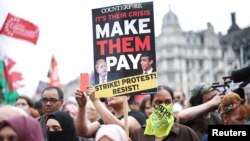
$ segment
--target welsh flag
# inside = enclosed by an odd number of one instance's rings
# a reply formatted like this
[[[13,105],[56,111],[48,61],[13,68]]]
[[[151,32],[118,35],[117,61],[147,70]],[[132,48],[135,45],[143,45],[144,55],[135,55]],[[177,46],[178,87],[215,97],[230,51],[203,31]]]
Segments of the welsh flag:
[[[50,80],[49,85],[52,86],[60,87],[61,83],[60,85],[60,80],[58,72],[58,65],[56,60],[54,56],[52,56],[50,67],[48,73],[47,77],[48,76]]]
[[[4,63],[5,65],[5,75],[8,82],[8,86],[10,91],[14,91],[20,88],[24,87],[25,86],[19,83],[19,82],[23,80],[22,75],[22,73],[18,72],[13,70],[13,68],[16,63],[14,60],[9,57],[5,57]]]
[[[15,90],[10,90],[9,87],[10,86],[9,83],[8,76],[7,76],[8,74],[9,73],[5,71],[9,69],[7,68],[11,66],[6,66],[3,60],[0,60],[0,103],[13,104],[15,103],[16,99],[19,95]]]

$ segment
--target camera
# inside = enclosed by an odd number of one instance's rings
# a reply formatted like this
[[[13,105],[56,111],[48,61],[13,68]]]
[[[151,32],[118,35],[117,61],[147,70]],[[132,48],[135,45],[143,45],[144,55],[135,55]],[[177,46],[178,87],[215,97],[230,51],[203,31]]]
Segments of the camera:
[[[231,92],[232,92],[232,88],[234,84],[233,81],[230,76],[225,76],[224,78],[223,76],[224,83],[222,84],[220,84],[216,82],[217,83],[212,83],[212,88],[216,91],[220,93],[225,94]]]
[[[226,94],[230,92],[233,92],[237,94],[243,99],[245,99],[245,95],[244,90],[243,88],[250,83],[250,65],[246,67],[241,69],[232,71],[231,76],[227,76],[223,77],[224,83],[222,84],[216,83],[212,83],[212,88],[217,91],[223,94]]]
[[[246,83],[246,86],[250,81],[250,65],[248,65],[248,66],[241,69],[232,71],[231,76],[232,79],[235,83],[240,82]]]

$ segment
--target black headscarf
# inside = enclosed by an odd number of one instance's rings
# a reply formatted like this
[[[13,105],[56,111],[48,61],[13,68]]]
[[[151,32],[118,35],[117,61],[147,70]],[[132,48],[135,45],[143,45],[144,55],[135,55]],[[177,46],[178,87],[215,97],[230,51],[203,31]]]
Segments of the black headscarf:
[[[72,118],[68,113],[61,111],[56,111],[47,118],[50,119],[54,119],[58,121],[62,129],[62,131],[53,132],[49,131],[48,132],[48,141],[79,141],[74,125],[74,122]]]

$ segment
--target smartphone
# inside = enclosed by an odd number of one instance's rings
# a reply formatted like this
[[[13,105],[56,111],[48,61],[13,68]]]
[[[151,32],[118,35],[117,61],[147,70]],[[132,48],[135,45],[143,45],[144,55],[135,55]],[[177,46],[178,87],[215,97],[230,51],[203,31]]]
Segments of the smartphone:
[[[84,92],[86,91],[88,86],[89,86],[89,74],[87,73],[81,73],[80,76],[80,89],[83,93]]]

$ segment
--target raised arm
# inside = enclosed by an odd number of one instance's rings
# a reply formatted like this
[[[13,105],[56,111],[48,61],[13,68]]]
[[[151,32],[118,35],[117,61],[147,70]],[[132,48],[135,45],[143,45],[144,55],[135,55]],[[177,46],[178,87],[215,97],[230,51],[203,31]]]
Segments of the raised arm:
[[[125,129],[125,124],[124,119],[123,117],[120,121],[113,113],[111,113],[108,109],[99,99],[95,97],[95,91],[94,87],[90,87],[87,92],[90,97],[91,100],[95,106],[102,119],[105,124],[116,124],[120,126]],[[127,120],[129,121],[127,121],[129,132],[129,133],[133,133],[135,129],[137,129],[141,127],[140,123],[138,122],[136,118],[140,118],[139,120],[146,120],[144,115],[141,112],[141,116],[139,113],[133,116],[132,115],[128,115]]]
[[[216,109],[217,109],[218,105],[220,104],[221,100],[224,97],[221,95],[215,95],[212,99],[207,102],[200,105],[191,107],[184,109],[178,113],[176,119],[177,117],[177,122],[181,123],[185,123],[207,112],[212,111]]]
[[[95,107],[101,118],[105,124],[116,124],[122,127],[123,128],[124,128],[123,124],[115,115],[111,113],[108,109],[100,100],[100,99],[95,97],[95,88],[92,86],[90,86],[87,91],[87,96],[88,94]]]
[[[75,98],[77,102],[79,107],[76,122],[76,126],[77,134],[80,136],[89,138],[90,137],[94,137],[95,133],[96,133],[100,126],[99,122],[97,122],[89,123],[87,118],[86,115],[86,108],[87,98],[84,93],[79,90],[78,89],[75,93]]]

